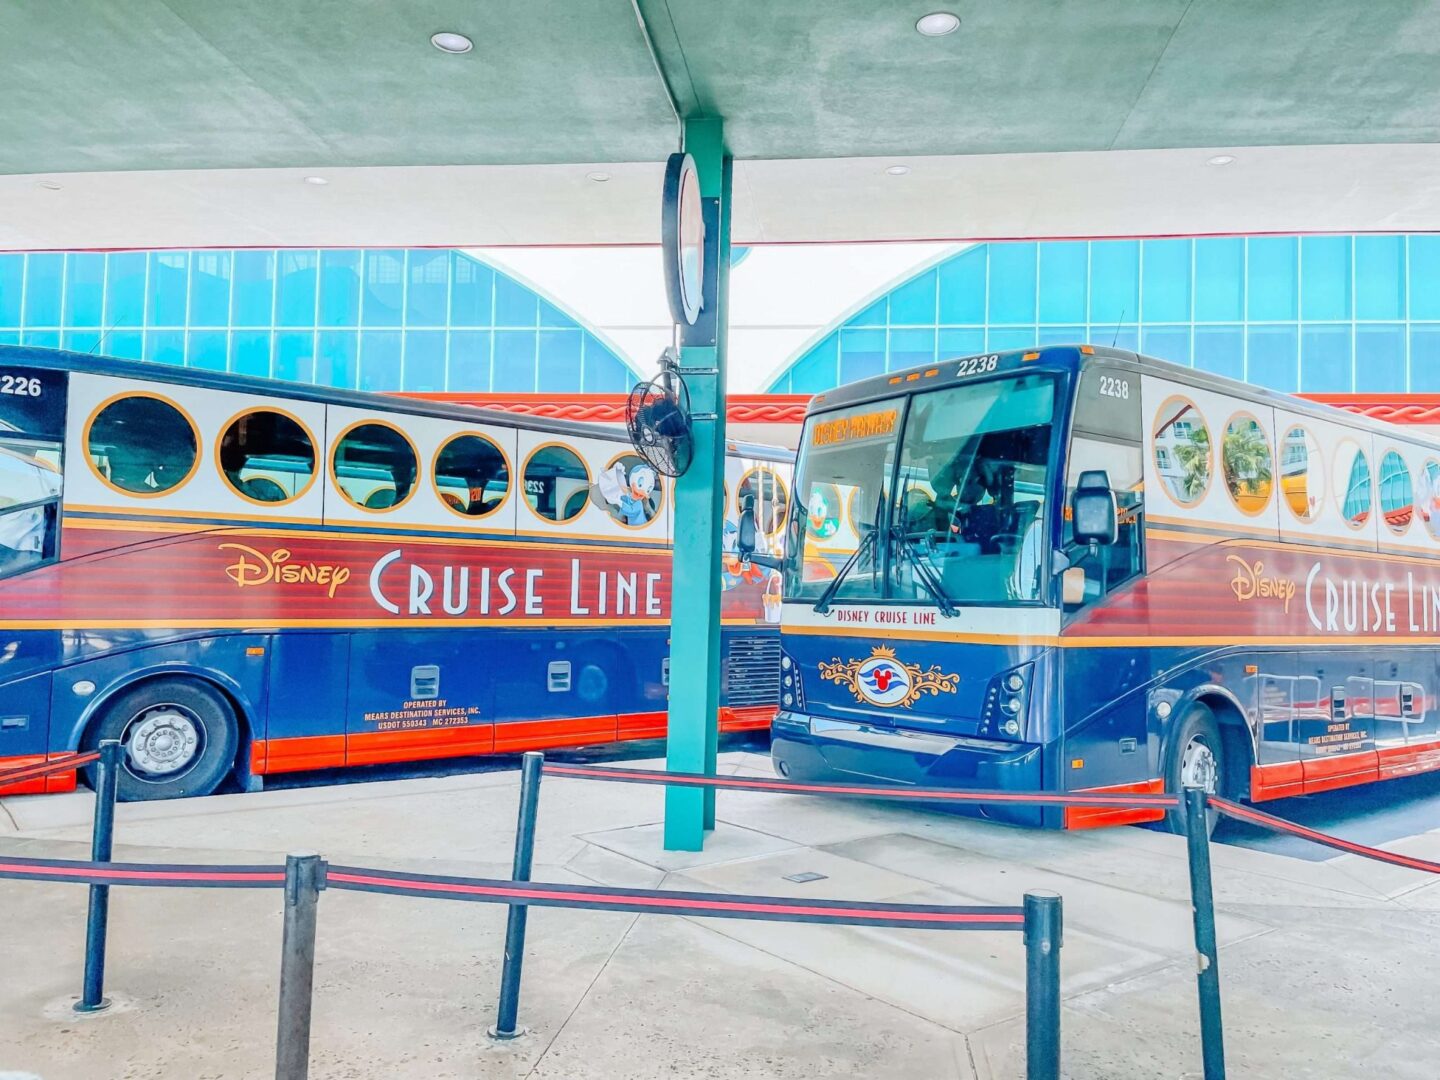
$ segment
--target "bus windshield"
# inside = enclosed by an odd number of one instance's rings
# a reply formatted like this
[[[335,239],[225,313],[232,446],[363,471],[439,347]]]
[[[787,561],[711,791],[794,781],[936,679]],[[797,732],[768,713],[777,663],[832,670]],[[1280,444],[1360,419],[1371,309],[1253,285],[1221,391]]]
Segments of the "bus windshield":
[[[787,558],[786,597],[796,599],[927,601],[940,605],[1034,603],[1046,600],[1049,474],[1057,395],[1054,376],[1029,374],[950,387],[911,396],[903,426],[893,422],[905,399],[813,416],[803,439],[804,453],[796,476],[797,520]],[[848,508],[849,529],[833,528],[826,540],[827,518],[817,512],[817,501],[826,505],[837,497]]]

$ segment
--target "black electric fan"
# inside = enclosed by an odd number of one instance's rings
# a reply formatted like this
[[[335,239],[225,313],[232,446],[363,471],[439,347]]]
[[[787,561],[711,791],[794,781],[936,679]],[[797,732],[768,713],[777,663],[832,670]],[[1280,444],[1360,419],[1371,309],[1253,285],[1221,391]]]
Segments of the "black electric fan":
[[[667,348],[660,361],[661,369],[657,378],[636,385],[631,391],[627,402],[626,419],[630,439],[637,454],[662,475],[673,478],[683,475],[691,464],[694,448],[689,394],[673,351]]]

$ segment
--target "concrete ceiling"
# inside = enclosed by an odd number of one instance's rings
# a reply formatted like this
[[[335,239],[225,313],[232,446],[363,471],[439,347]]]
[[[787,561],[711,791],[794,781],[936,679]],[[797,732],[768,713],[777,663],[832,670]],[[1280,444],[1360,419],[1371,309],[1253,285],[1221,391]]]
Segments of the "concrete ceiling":
[[[658,74],[629,0],[124,0],[15,0],[0,11],[0,245],[8,247],[264,243],[504,244],[654,242],[657,168],[678,139],[666,85],[684,114],[722,114],[737,167],[737,239],[745,241],[1061,235],[1286,228],[1437,228],[1435,146],[1440,140],[1440,6],[1420,0],[1143,0],[1014,0],[1001,4],[948,0],[638,0],[666,81]],[[961,15],[960,31],[934,40],[915,33],[915,18],[937,7]],[[473,53],[445,56],[428,43],[435,30],[461,31],[476,40]],[[1237,165],[1206,173],[1199,152],[1234,152]],[[882,169],[897,156],[913,167],[898,185]],[[330,186],[302,190],[301,177],[320,173]],[[602,186],[583,179],[598,168],[613,176]]]

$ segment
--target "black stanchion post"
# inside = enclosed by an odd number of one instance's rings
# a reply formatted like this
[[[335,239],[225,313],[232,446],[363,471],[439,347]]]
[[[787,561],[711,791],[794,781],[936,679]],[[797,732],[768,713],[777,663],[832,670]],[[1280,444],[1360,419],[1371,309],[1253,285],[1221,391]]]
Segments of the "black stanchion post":
[[[1197,977],[1204,1080],[1225,1080],[1222,1017],[1207,815],[1207,794],[1202,788],[1187,787],[1184,793],[1188,856],[1197,961]]]
[[[523,1029],[517,1026],[517,1017],[528,908],[524,905],[514,904],[509,907],[501,985],[496,1024],[487,1032],[492,1039],[507,1040],[523,1034]],[[528,752],[523,757],[516,841],[512,876],[514,881],[529,881],[531,873],[538,802],[544,758],[541,752]]]
[[[285,871],[285,895],[276,1056],[276,1080],[305,1080],[308,1075],[318,894],[323,885],[324,865],[318,853],[302,852],[287,855]]]
[[[1024,896],[1024,940],[1026,952],[1026,1080],[1060,1080],[1060,954],[1063,932],[1062,900],[1058,894],[1043,892],[1027,892]]]
[[[90,885],[82,996],[74,1007],[77,1012],[96,1012],[107,1008],[109,1003],[103,996],[108,928],[109,886],[104,884]],[[116,740],[104,740],[99,747],[100,756],[96,774],[91,860],[95,862],[109,862],[112,857],[115,806],[120,763],[121,743]]]

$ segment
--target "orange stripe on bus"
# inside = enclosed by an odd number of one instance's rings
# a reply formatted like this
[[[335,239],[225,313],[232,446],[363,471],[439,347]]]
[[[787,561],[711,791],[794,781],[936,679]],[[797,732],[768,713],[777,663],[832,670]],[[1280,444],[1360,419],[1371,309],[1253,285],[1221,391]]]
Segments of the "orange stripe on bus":
[[[350,766],[417,760],[433,757],[478,755],[491,753],[494,748],[494,724],[482,723],[445,728],[360,732],[346,736],[345,763]]]
[[[1069,829],[1084,829],[1153,822],[1163,820],[1165,812],[1163,808],[1127,808],[1066,806],[1064,810],[1064,828]],[[1069,794],[1164,794],[1164,784],[1159,778],[1137,783],[1079,789]]]
[[[345,735],[332,735],[282,738],[265,740],[261,745],[265,763],[264,772],[268,774],[342,766],[345,762]]]
[[[78,781],[76,770],[68,770],[7,785],[0,786],[0,797],[25,794],[60,793],[76,790]],[[74,751],[67,750],[46,754],[0,757],[0,772],[41,764],[71,755]]]

